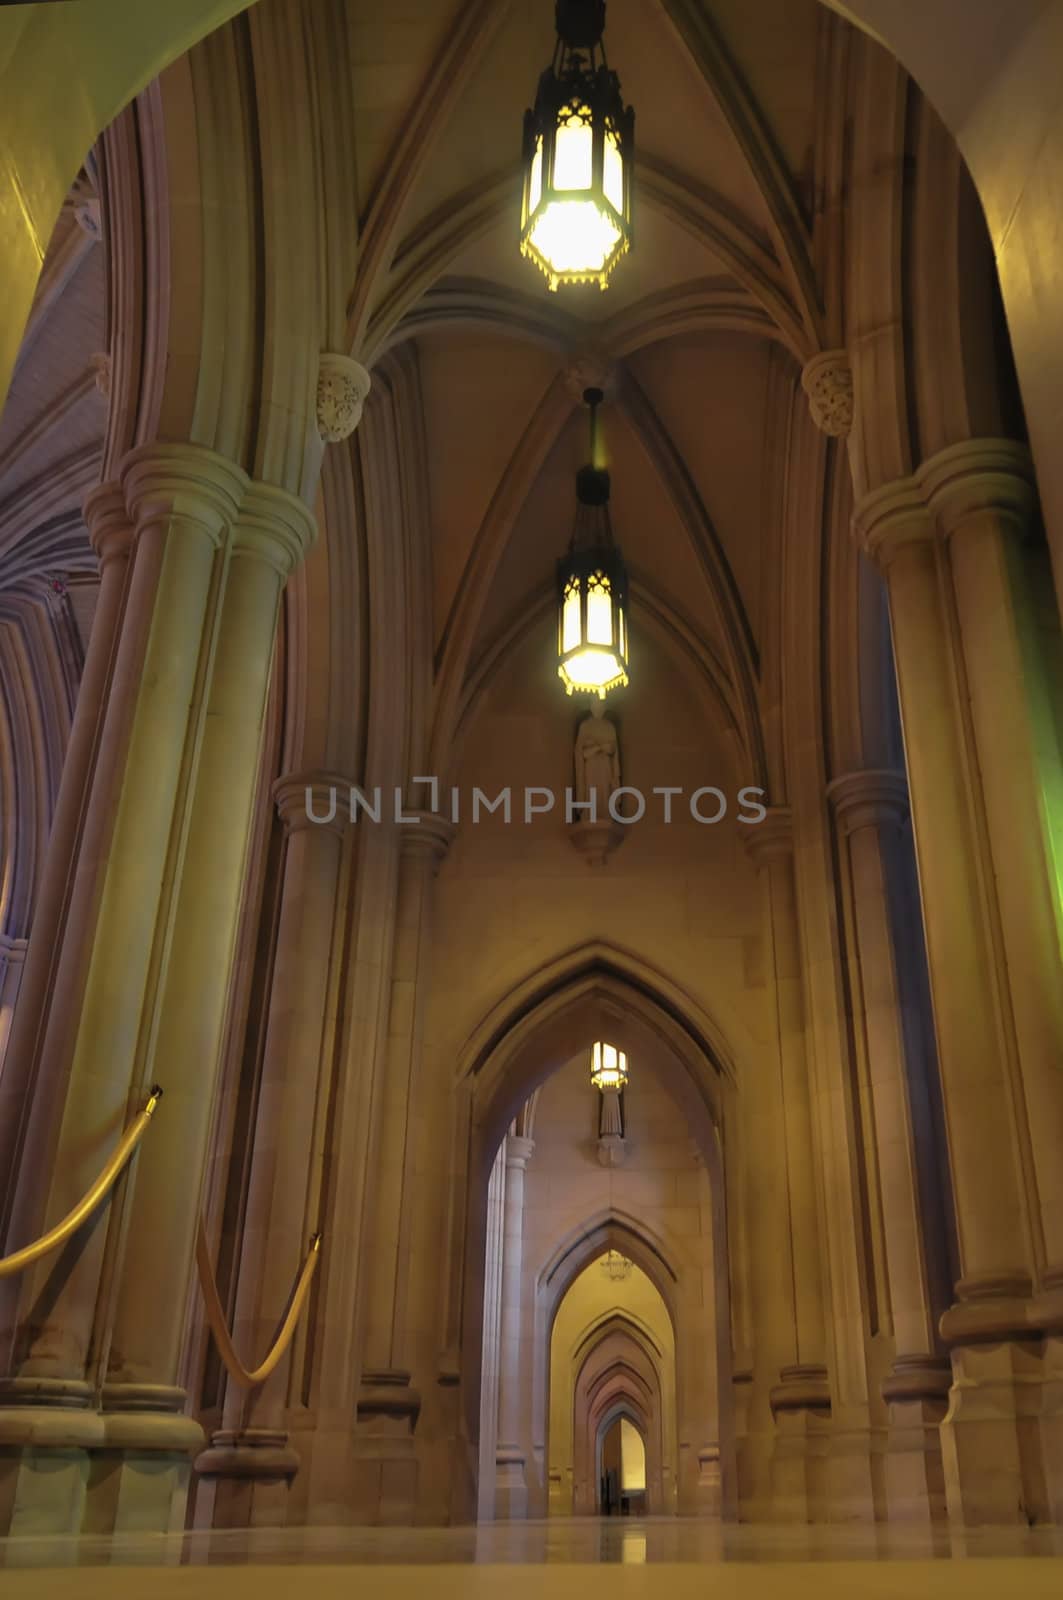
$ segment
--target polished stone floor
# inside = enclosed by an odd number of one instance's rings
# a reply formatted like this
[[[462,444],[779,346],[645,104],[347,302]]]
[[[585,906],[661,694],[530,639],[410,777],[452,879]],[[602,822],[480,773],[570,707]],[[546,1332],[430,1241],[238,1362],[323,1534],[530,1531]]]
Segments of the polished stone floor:
[[[1063,1595],[1063,1530],[981,1530],[950,1535],[900,1527],[732,1527],[674,1519],[557,1520],[451,1529],[303,1529],[218,1532],[169,1538],[17,1539],[0,1546],[1,1600],[354,1600],[499,1600],[719,1600],[934,1600],[997,1600],[1010,1594],[1025,1600],[1060,1600]]]

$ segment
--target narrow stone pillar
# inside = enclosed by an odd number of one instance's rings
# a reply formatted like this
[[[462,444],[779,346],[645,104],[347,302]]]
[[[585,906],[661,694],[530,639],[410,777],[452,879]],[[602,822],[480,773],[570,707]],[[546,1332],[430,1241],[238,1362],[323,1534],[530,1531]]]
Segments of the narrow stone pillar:
[[[820,1517],[830,1400],[827,1372],[820,1237],[813,1150],[811,1102],[793,853],[792,816],[787,808],[772,808],[762,822],[749,828],[746,845],[760,874],[765,894],[765,927],[776,998],[775,1014],[786,1182],[783,1213],[773,1220],[773,1231],[789,1238],[793,1266],[788,1281],[776,1281],[774,1295],[790,1303],[775,1314],[791,1317],[792,1359],[780,1369],[769,1396],[776,1432],[771,1468],[772,1515],[780,1520],[815,1521]],[[772,1249],[763,1232],[752,1249]],[[778,1255],[773,1256],[770,1270],[778,1274]]]
[[[1043,1283],[1063,1285],[1063,920],[1052,832],[1063,842],[1059,820],[1049,815],[1048,796],[1060,776],[1058,736],[1048,690],[1033,654],[1035,626],[1025,600],[1020,547],[1032,530],[1036,506],[1032,465],[1025,447],[1002,440],[972,441],[947,449],[923,465],[918,475],[948,546],[996,889],[1039,1206]]]
[[[1037,1325],[1044,1337],[1040,1420],[1049,1520],[1056,1525],[1063,1525],[1063,1285],[1046,1291],[1040,1298],[1036,1312]]]
[[[946,1514],[939,1430],[948,1403],[949,1369],[937,1336],[935,1301],[952,1288],[944,1282],[945,1259],[941,1217],[922,1210],[917,1140],[927,1137],[927,1108],[913,1102],[905,1024],[909,1001],[904,992],[896,954],[896,929],[890,890],[901,880],[900,831],[908,812],[907,783],[900,773],[865,770],[836,779],[827,790],[847,846],[858,964],[889,1291],[889,1309],[897,1357],[882,1390],[890,1409],[890,1432],[886,1468],[886,1487],[890,1516],[938,1521]]]
[[[97,1527],[165,1527],[188,1479],[185,1397],[177,1382],[211,1120],[281,592],[284,582],[315,536],[314,520],[302,501],[276,488],[256,483],[249,488],[233,530],[220,605],[204,718],[194,770],[188,774],[191,798],[172,887],[173,901],[150,1019],[145,1081],[155,1079],[166,1089],[165,1110],[131,1186],[113,1319],[102,1309],[100,1341],[109,1349],[102,1398],[109,1439],[125,1431],[130,1410],[142,1418],[138,1452],[101,1480],[93,1518]]]
[[[439,1329],[415,1326],[424,1308],[412,1304],[411,1289],[416,1267],[410,1253],[412,1213],[417,1191],[417,1141],[421,1131],[417,1090],[423,1046],[424,1005],[427,991],[434,878],[455,831],[453,824],[438,815],[426,814],[400,825],[400,856],[386,1062],[380,1079],[382,1100],[379,1137],[374,1156],[376,1177],[371,1225],[372,1246],[366,1285],[366,1333],[355,1442],[357,1503],[363,1516],[384,1523],[412,1523],[418,1496],[419,1464],[414,1435],[423,1402],[412,1380],[416,1352],[425,1352],[433,1360]]]
[[[945,555],[924,497],[914,482],[906,480],[871,493],[857,508],[853,523],[864,547],[886,573],[952,1177],[962,1277],[955,1287],[957,1303],[942,1319],[942,1335],[952,1348],[953,1382],[942,1442],[949,1513],[956,1522],[1022,1521],[1037,1491],[1021,1397],[1030,1364],[1025,1317],[1030,1290],[1028,1213],[1021,1178],[1020,1138],[1007,1070],[1013,1047],[993,944],[993,887],[979,832],[978,770],[968,751],[963,715],[964,680],[958,675]]]
[[[130,1114],[142,1101],[133,1068],[146,1043],[141,1027],[159,953],[158,924],[172,858],[175,819],[183,809],[189,751],[199,726],[201,688],[209,652],[203,640],[215,617],[218,556],[248,484],[240,469],[212,452],[193,446],[153,445],[133,453],[122,466],[122,484],[137,534],[122,627],[43,1039],[38,1082],[66,1090],[61,1114],[30,1119],[19,1173],[44,1175],[18,1188],[9,1237],[12,1247],[30,1240],[62,1218],[89,1188]],[[16,1281],[17,1309],[6,1303],[11,1377],[0,1386],[0,1439],[17,1447],[4,1461],[11,1531],[68,1531],[81,1525],[88,1475],[88,1449],[103,1442],[102,1424],[94,1409],[100,1349],[93,1336],[105,1248],[112,1235],[105,1219],[83,1233],[77,1249],[43,1262]],[[175,1421],[173,1432],[187,1449],[189,1426]]]
[[[0,1086],[0,1241],[5,1237],[13,1208],[16,1177],[22,1184],[34,1182],[32,1173],[19,1174],[19,1157],[33,1097],[39,1090],[56,1116],[59,1085],[38,1084],[37,1071],[40,1047],[63,936],[75,862],[87,804],[123,606],[133,532],[120,484],[110,482],[91,491],[84,506],[85,521],[99,564],[100,583],[95,613],[61,776],[42,875],[33,914],[33,938],[23,953],[17,1005],[11,1020],[6,1049],[0,1039],[0,1060],[4,1063]]]
[[[527,1517],[528,1495],[523,1429],[526,1396],[522,1386],[521,1355],[523,1328],[523,1265],[524,1175],[535,1144],[531,1139],[510,1132],[505,1139],[505,1178],[503,1208],[501,1319],[499,1358],[499,1398],[495,1512],[498,1520],[515,1520]]]
[[[307,773],[280,778],[272,792],[286,834],[281,897],[264,1054],[256,1112],[246,1216],[240,1246],[233,1338],[246,1364],[257,1365],[270,1346],[311,1234],[316,1230],[322,1116],[329,1085],[322,1081],[322,1047],[328,1021],[330,960],[344,835],[349,824],[349,782],[331,774]],[[289,1489],[300,1462],[288,1434],[288,1408],[305,1403],[294,1384],[292,1355],[288,1355],[261,1388],[250,1393],[228,1383],[221,1427],[194,1465],[203,1482],[196,1495],[196,1525],[222,1527],[284,1525]],[[302,1348],[298,1334],[292,1351]]]
[[[501,1314],[505,1165],[503,1140],[492,1166],[488,1185],[484,1281],[480,1427],[478,1520],[493,1521],[495,1510],[495,1462],[498,1438],[499,1353],[501,1333]]]

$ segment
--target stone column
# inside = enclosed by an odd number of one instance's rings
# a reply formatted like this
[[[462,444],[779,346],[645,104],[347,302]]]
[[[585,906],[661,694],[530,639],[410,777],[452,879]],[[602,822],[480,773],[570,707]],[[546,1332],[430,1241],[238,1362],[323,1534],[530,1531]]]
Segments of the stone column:
[[[75,859],[90,787],[123,605],[133,533],[120,484],[110,482],[91,491],[84,506],[85,521],[99,564],[100,582],[97,603],[58,791],[45,862],[33,914],[33,941],[24,951],[16,1010],[11,1020],[6,1052],[0,1039],[0,1059],[4,1064],[0,1087],[0,1240],[5,1237],[14,1202],[14,1181],[19,1173],[19,1154],[34,1093],[41,1092],[51,1103],[59,1085],[37,1084],[39,1048],[61,945]],[[33,1182],[32,1174],[21,1174],[21,1183]]]
[[[771,1468],[772,1515],[781,1520],[818,1521],[823,1491],[822,1477],[830,1399],[827,1371],[820,1236],[813,1149],[811,1098],[793,851],[792,816],[787,808],[772,808],[762,822],[748,829],[747,846],[760,874],[765,894],[765,927],[776,998],[776,1031],[786,1183],[783,1212],[772,1220],[774,1233],[790,1239],[792,1270],[788,1281],[778,1281],[778,1244],[771,1252],[770,1270],[777,1275],[773,1295],[788,1302],[792,1333],[792,1359],[780,1369],[769,1397],[777,1431]],[[753,1250],[772,1250],[763,1232]],[[765,1269],[765,1262],[753,1262],[754,1275]]]
[[[493,1520],[495,1505],[495,1464],[497,1439],[504,1213],[504,1140],[492,1165],[488,1186],[487,1203],[481,1386],[478,1518],[482,1521]]]
[[[121,1472],[111,1472],[101,1487],[95,1515],[102,1526],[166,1527],[170,1504],[188,1480],[185,1396],[177,1381],[220,1053],[280,600],[284,582],[315,536],[314,520],[302,501],[274,487],[253,483],[246,493],[231,539],[218,614],[203,723],[193,771],[188,774],[190,798],[186,825],[176,841],[180,868],[172,880],[172,902],[149,1023],[144,1082],[155,1079],[166,1089],[166,1112],[131,1184],[113,1319],[103,1307],[99,1338],[108,1351],[103,1398],[108,1444],[121,1449],[130,1433],[130,1415],[137,1419],[136,1449],[127,1448]],[[183,1441],[177,1449],[169,1443],[173,1432]]]
[[[12,1245],[30,1240],[65,1215],[87,1190],[131,1112],[143,1101],[134,1070],[148,1041],[141,1028],[159,954],[158,923],[188,777],[187,762],[198,732],[202,686],[210,650],[204,641],[215,617],[218,556],[248,484],[240,469],[212,452],[194,446],[154,445],[135,452],[123,465],[122,484],[137,534],[122,629],[44,1033],[38,1083],[66,1085],[62,1115],[31,1120],[25,1143],[11,1231]],[[104,1441],[103,1424],[95,1411],[97,1345],[90,1352],[104,1253],[111,1234],[105,1219],[84,1233],[77,1247],[16,1279],[20,1315],[11,1316],[11,1376],[0,1389],[0,1440],[16,1446],[4,1463],[0,1523],[14,1530],[69,1531],[80,1526],[88,1477],[87,1449]],[[200,1432],[175,1420],[174,1435]],[[156,1260],[156,1274],[170,1270],[165,1258]]]
[[[1005,440],[975,440],[944,450],[924,464],[917,475],[948,546],[1003,939],[1035,1191],[1036,1265],[1046,1316],[1033,1306],[1030,1320],[1047,1333],[1058,1320],[1063,1276],[1063,915],[1057,853],[1063,843],[1063,825],[1058,814],[1061,776],[1057,685],[1046,682],[1046,665],[1039,657],[1022,547],[1034,528],[1036,501],[1032,464],[1025,447]],[[1048,1498],[1063,1502],[1063,1417],[1051,1398],[1059,1377],[1053,1378],[1053,1339],[1046,1346],[1046,1387],[1041,1416]],[[985,1353],[973,1351],[963,1358],[968,1371],[985,1366]],[[1030,1387],[1016,1390],[1021,1412]]]
[[[454,833],[454,825],[442,817],[427,814],[400,825],[400,856],[386,1062],[379,1078],[382,1098],[378,1141],[373,1159],[376,1176],[371,1226],[371,1252],[365,1288],[365,1349],[357,1412],[355,1481],[360,1512],[373,1522],[412,1523],[418,1498],[419,1462],[414,1438],[423,1396],[412,1382],[416,1356],[433,1361],[438,1339],[432,1308],[417,1304],[414,1280],[419,1269],[411,1255],[411,1229],[419,1188],[417,1141],[423,1130],[417,1089],[423,1046],[423,1021],[428,982],[434,878]]]
[[[527,1516],[528,1495],[523,1430],[525,1399],[521,1371],[521,1353],[523,1330],[523,1266],[524,1174],[535,1144],[531,1139],[510,1132],[505,1139],[505,1177],[503,1207],[501,1322],[499,1353],[499,1397],[495,1511],[497,1520],[520,1520]]]
[[[1021,1178],[1020,1137],[1008,1074],[1013,1047],[993,942],[993,885],[981,845],[977,767],[968,750],[963,713],[965,683],[955,657],[947,566],[926,501],[915,482],[907,480],[875,491],[858,505],[853,523],[866,550],[884,571],[887,583],[911,798],[962,1274],[955,1288],[957,1303],[942,1319],[942,1334],[953,1349],[953,1385],[942,1440],[950,1517],[967,1522],[1023,1520],[1033,1487],[1026,1426],[1020,1422],[1030,1358],[1022,1339],[1030,1290],[1028,1213]]]
[[[1063,1286],[1063,925],[1053,839],[1063,843],[1063,825],[1049,813],[1050,783],[1059,779],[1059,746],[1048,689],[1034,651],[1034,624],[1025,601],[1020,547],[1032,530],[1036,504],[1031,462],[1024,447],[1001,440],[971,441],[944,451],[923,465],[918,475],[948,546],[1003,939],[1039,1207],[1042,1264],[1039,1276],[1047,1287]]]
[[[950,1371],[938,1341],[935,1306],[952,1288],[947,1284],[942,1216],[923,1211],[917,1148],[928,1136],[929,1107],[913,1100],[905,1022],[909,1005],[897,959],[897,935],[891,896],[902,877],[899,834],[908,812],[907,784],[901,773],[865,770],[836,779],[827,790],[847,846],[877,1167],[881,1196],[890,1316],[897,1355],[882,1391],[891,1411],[886,1476],[890,1515],[938,1520],[946,1514],[939,1428],[945,1413]]]
[[[233,1338],[245,1364],[255,1366],[269,1349],[311,1234],[317,1229],[323,1117],[330,1087],[323,1077],[322,1045],[328,1028],[329,978],[343,840],[349,821],[349,782],[331,774],[307,773],[280,778],[272,792],[286,835],[281,901],[269,1001],[269,1013],[255,1121],[249,1190],[240,1252]],[[287,1516],[288,1489],[300,1463],[288,1433],[288,1409],[301,1403],[289,1354],[261,1388],[250,1393],[228,1383],[221,1427],[194,1465],[206,1482],[197,1493],[197,1524],[219,1527],[283,1525]],[[301,1345],[298,1333],[292,1348],[297,1360]]]

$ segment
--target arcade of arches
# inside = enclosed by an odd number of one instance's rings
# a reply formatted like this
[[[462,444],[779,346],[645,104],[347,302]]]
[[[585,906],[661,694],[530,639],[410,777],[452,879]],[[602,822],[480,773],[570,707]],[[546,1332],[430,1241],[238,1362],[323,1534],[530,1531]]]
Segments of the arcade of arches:
[[[80,83],[33,154],[19,132],[1,166],[0,233],[10,245],[0,426],[0,1257],[22,1250],[71,1211],[157,1083],[164,1094],[126,1174],[64,1249],[0,1279],[0,1532],[53,1534],[476,1521],[617,1513],[759,1523],[1059,1524],[1063,1516],[1063,580],[1063,497],[1058,460],[1059,214],[1032,256],[1042,165],[1006,216],[984,129],[1059,7],[969,5],[971,78],[963,94],[894,7],[797,0],[608,0],[608,50],[638,117],[635,243],[606,290],[548,287],[516,248],[520,118],[555,38],[549,0],[287,0],[129,8],[109,62],[59,7],[33,7],[0,52],[4,83],[52,58]],[[630,571],[631,683],[607,697],[617,781],[650,803],[596,829],[541,801],[580,783],[582,705],[556,679],[555,562],[569,546],[587,386],[600,387],[614,530]],[[266,1381],[248,1389],[221,1359],[195,1275],[200,1222],[223,1313],[244,1361],[269,1349],[312,1234],[322,1245],[292,1342]],[[627,1055],[621,1098],[591,1084],[590,1047],[606,1039]],[[728,802],[715,823],[686,800],[708,787]],[[763,797],[761,821],[740,821],[739,791]],[[472,812],[474,792],[514,804]]]

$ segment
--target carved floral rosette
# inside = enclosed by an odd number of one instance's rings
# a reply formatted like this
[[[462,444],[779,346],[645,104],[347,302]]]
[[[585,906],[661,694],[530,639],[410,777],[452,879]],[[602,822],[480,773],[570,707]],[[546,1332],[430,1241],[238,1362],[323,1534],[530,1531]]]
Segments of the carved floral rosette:
[[[352,358],[334,353],[323,353],[320,360],[317,396],[317,418],[319,434],[326,443],[338,443],[348,438],[358,426],[371,385],[370,373]]]
[[[819,429],[829,437],[846,437],[851,430],[854,416],[854,396],[852,371],[846,350],[833,350],[818,355],[808,362],[802,372],[802,386],[808,398],[812,418]]]

